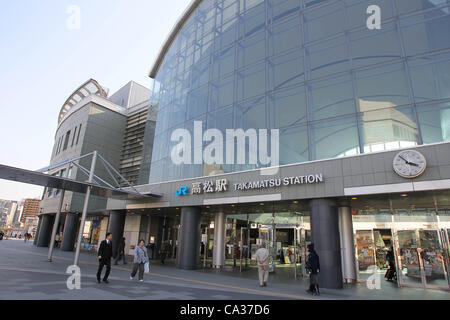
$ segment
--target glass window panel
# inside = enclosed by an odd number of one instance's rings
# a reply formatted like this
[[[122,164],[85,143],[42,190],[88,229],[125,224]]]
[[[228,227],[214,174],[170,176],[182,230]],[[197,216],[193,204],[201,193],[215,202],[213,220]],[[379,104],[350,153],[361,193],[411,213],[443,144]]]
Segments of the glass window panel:
[[[220,130],[222,134],[223,138],[223,146],[225,151],[226,141],[225,142],[226,134],[226,129],[233,129],[233,110],[232,106],[227,108],[221,109],[213,112],[209,112],[207,118],[207,129],[211,128]],[[225,159],[225,152],[223,155],[222,164],[226,162]],[[209,168],[208,171],[211,172],[215,168]],[[206,145],[207,145],[211,142],[207,142]]]
[[[225,22],[234,18],[237,16],[239,7],[239,1],[233,1],[233,3],[229,4],[230,3],[225,3],[223,4],[222,15],[223,21]]]
[[[363,146],[364,153],[375,152],[414,146],[418,144],[418,127],[414,120],[413,111],[411,106],[406,107],[388,108],[364,112],[359,115],[359,124],[360,134]]]
[[[444,54],[438,54],[409,60],[410,74],[412,82],[414,97],[416,102],[421,102],[438,99],[450,98],[450,53],[446,53]]]
[[[185,121],[186,113],[186,104],[181,104],[177,102],[175,102],[171,105],[170,109],[168,123],[168,127],[171,128],[176,125]]]
[[[211,111],[212,110],[226,106],[231,105],[234,101],[234,81],[235,75],[231,74],[230,76],[224,77],[211,82],[210,89],[211,93],[210,94],[210,103],[209,107]]]
[[[375,68],[365,70],[356,73],[357,81],[356,79],[357,90],[359,97],[359,111],[363,112],[367,110],[360,109],[365,106],[370,106],[371,109],[380,108],[393,107],[399,105],[411,104],[409,97],[405,69],[403,63],[396,63],[383,66],[378,66]],[[364,100],[365,104],[361,104]]]
[[[338,116],[357,112],[356,111],[353,92],[353,88],[350,76],[346,75],[341,77],[336,78],[314,83],[310,85],[310,91],[312,104],[311,119],[316,120]]]
[[[261,63],[238,72],[238,100],[242,100],[261,94],[265,93],[265,63]]]
[[[369,16],[367,13],[367,9],[369,5],[376,5],[380,7],[381,11],[382,29],[384,29],[383,21],[384,21],[393,17],[392,0],[372,0],[369,2],[366,0],[345,0],[347,9],[348,24],[348,28],[351,29],[362,26],[366,27],[367,19]]]
[[[241,0],[240,2],[241,4],[240,9],[241,7],[241,12],[248,10],[258,5],[260,5],[264,3],[264,0]]]
[[[258,129],[259,128],[267,128],[266,117],[265,96],[261,96],[261,97],[244,102],[236,106],[235,121],[235,128],[241,128],[245,130],[252,128]]]
[[[395,0],[395,3],[397,8],[398,14],[402,15],[408,13],[409,13],[420,10],[427,9],[431,8],[435,6],[445,4],[446,0]]]
[[[238,47],[238,68],[254,63],[265,58],[265,47],[266,41],[265,43],[265,31],[252,35],[251,37],[247,37],[243,40],[239,42]]]
[[[272,20],[272,22],[281,19],[286,16],[294,13],[295,12],[299,11],[300,7],[300,1],[298,0],[269,0],[268,3],[269,15]]]
[[[227,48],[216,53],[213,57],[213,61],[212,65],[213,73],[212,78],[215,79],[219,77],[227,74],[234,71],[235,65],[235,48],[236,47],[232,46]]]
[[[215,39],[215,48],[216,50],[227,47],[228,46],[233,43],[236,39],[237,19],[235,19],[225,23],[219,27],[218,26],[218,31],[216,32]]]
[[[268,71],[269,73],[268,78],[269,82],[268,85],[269,90],[273,90],[305,81],[304,80],[303,59],[301,52],[296,50],[296,51],[280,56],[272,58],[268,61]]]
[[[300,48],[302,41],[300,25],[300,20],[298,16],[296,16],[285,21],[281,22],[277,24],[271,25],[268,32],[269,50],[269,55],[276,55],[287,50],[294,48]]]
[[[265,5],[266,4],[262,3],[241,15],[239,21],[239,39],[249,36],[259,31],[263,31],[265,27],[266,21],[266,16]]]
[[[233,107],[227,107],[229,108],[225,108],[215,111],[209,112],[207,116],[207,127],[210,128],[214,128],[220,130],[223,134],[225,138],[226,130],[227,129],[233,129]]]
[[[356,116],[349,116],[347,117],[332,119],[311,123],[310,130],[310,144],[311,160],[315,160],[359,154],[359,148],[357,126]]]
[[[304,86],[280,90],[271,94],[268,97],[270,120],[270,128],[280,128],[297,124],[307,121],[306,113],[307,114],[306,98]]]
[[[206,84],[209,79],[210,62],[210,58],[206,58],[194,64],[192,68],[191,86],[193,88]]]
[[[376,31],[363,28],[357,31],[350,33],[350,50],[352,57],[352,62],[353,68],[356,68],[391,60],[401,58],[401,50],[396,28],[394,23],[385,23],[382,29]]]
[[[416,106],[422,137],[423,143],[426,144],[439,142],[450,141],[450,102],[441,103],[421,104]]]
[[[325,41],[318,44],[307,46],[306,50],[309,63],[311,70],[311,77],[315,78],[344,71],[350,69],[348,49],[347,42],[344,36],[339,36],[339,37]]]
[[[306,34],[307,38],[306,41],[309,42],[325,38],[344,31],[346,18],[343,1],[337,1],[320,7],[305,11],[304,16],[306,24]]]
[[[304,162],[308,161],[308,139],[307,128],[306,123],[305,125],[297,126],[286,128],[280,129],[279,133],[280,135],[280,165],[284,165],[288,164]]]
[[[446,12],[441,9],[434,10],[409,17],[401,20],[400,23],[403,36],[406,53],[409,56],[443,49],[450,48],[450,38],[449,34],[450,26],[450,14],[447,7]]]
[[[188,102],[187,119],[190,119],[198,116],[201,114],[205,113],[207,111],[208,95],[208,85],[201,87],[192,91],[188,94]]]

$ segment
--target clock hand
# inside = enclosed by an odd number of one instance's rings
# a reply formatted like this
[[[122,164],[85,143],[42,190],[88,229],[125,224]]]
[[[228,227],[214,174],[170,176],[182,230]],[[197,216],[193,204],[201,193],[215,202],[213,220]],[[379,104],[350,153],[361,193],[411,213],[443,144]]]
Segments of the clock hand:
[[[408,165],[409,161],[408,161],[400,155],[399,154],[399,158],[400,158],[406,162]]]

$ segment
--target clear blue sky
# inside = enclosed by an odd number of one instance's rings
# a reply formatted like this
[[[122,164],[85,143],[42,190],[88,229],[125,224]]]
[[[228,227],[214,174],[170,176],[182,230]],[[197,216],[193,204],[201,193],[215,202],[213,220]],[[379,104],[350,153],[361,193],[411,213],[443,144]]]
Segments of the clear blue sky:
[[[190,0],[39,0],[22,0],[8,1],[2,0],[0,6],[0,163],[7,165],[33,170],[48,166],[53,146],[58,114],[63,103],[76,88],[90,78],[95,79],[112,93],[131,80],[151,88],[151,80],[148,76],[149,71],[155,60],[161,46],[177,20],[189,4]],[[18,200],[28,197],[41,197],[43,188],[0,179],[0,199]],[[72,30],[66,26],[71,14],[66,11],[72,4],[80,7],[80,29]]]

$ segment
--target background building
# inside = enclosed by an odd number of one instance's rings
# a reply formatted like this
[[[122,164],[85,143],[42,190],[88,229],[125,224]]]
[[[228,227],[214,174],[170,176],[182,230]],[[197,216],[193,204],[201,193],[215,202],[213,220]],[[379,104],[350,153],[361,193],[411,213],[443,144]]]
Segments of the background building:
[[[94,80],[90,79],[76,90],[66,101],[61,108],[50,165],[85,155],[96,150],[103,157],[127,179],[135,183],[141,161],[144,130],[142,123],[156,121],[148,116],[150,90],[132,81],[128,83],[112,95],[108,96],[108,90],[104,88]],[[82,210],[84,195],[71,192],[67,192],[64,197],[63,208],[64,214],[57,232],[65,235],[61,246],[65,250],[73,250],[76,233],[72,227],[77,227],[79,214]],[[47,231],[52,231],[48,226],[52,224],[57,208],[61,192],[52,188],[46,188],[39,209],[41,219],[40,223],[44,222],[46,232],[36,241],[39,246],[47,246],[50,239]],[[93,226],[91,232],[86,235],[86,247],[97,243],[100,229],[100,222],[103,217],[107,199],[93,196],[89,202],[89,210],[92,214],[88,219],[88,224]],[[54,169],[50,174],[66,177],[80,181],[85,181],[88,177],[77,166]],[[111,184],[116,183],[107,170],[99,161],[95,171],[95,175]],[[91,158],[79,160],[79,164],[89,169]]]
[[[29,218],[36,218],[39,211],[40,199],[32,199],[28,198],[24,200],[23,204],[23,208],[20,220],[21,223],[25,223],[26,219]]]

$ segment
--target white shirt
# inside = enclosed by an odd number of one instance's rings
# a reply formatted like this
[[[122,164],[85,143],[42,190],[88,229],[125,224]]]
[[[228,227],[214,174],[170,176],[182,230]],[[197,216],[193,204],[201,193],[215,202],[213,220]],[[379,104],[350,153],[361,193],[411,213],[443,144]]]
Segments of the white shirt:
[[[269,265],[269,251],[265,248],[260,248],[256,251],[255,256],[258,265]]]

